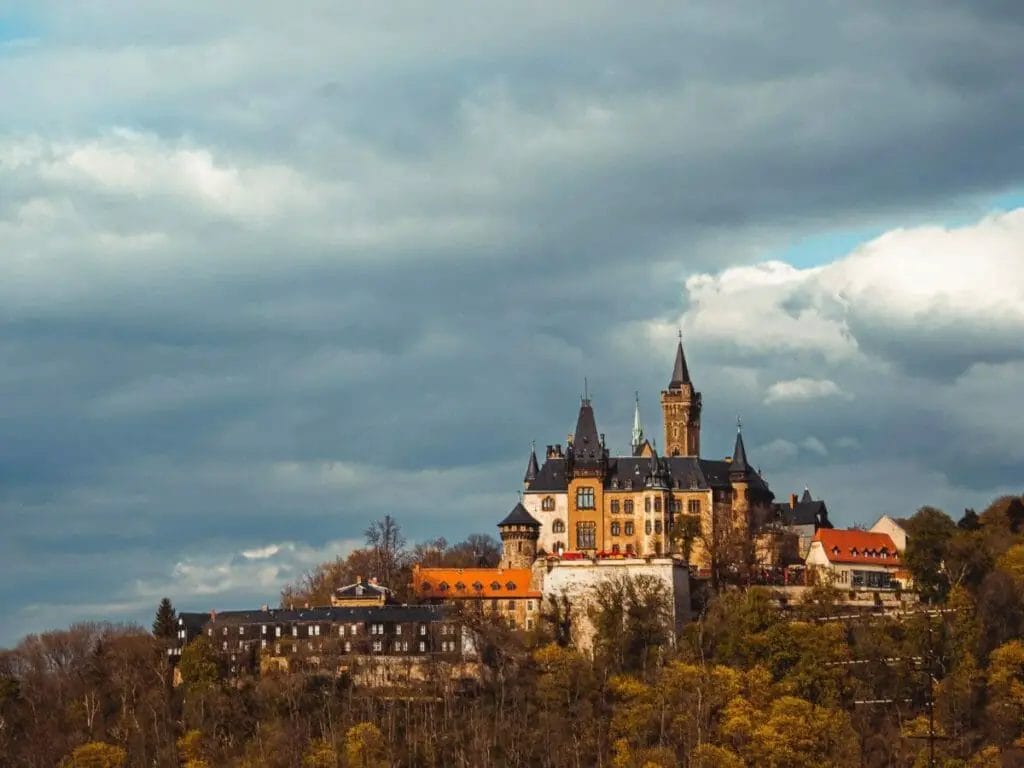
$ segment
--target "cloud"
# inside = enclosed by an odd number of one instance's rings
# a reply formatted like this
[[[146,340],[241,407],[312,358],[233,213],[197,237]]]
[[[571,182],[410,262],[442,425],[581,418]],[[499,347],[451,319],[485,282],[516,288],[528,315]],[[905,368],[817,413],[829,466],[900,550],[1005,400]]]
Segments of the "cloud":
[[[953,228],[931,226],[899,229],[884,234],[824,267],[800,269],[776,261],[690,277],[685,284],[689,308],[681,320],[685,333],[736,347],[742,353],[813,354],[826,364],[875,361],[896,365],[916,376],[956,377],[976,362],[1002,362],[1024,357],[1018,338],[1024,333],[1024,208],[990,215],[975,223]],[[766,401],[841,394],[834,381],[801,377],[770,386]]]
[[[768,404],[779,402],[794,401],[798,402],[833,397],[843,397],[847,396],[835,382],[827,379],[814,379],[806,377],[801,377],[794,379],[776,382],[769,387],[764,402]]]
[[[176,2],[155,28],[152,9],[107,0],[88,4],[32,4],[31,45],[3,46],[0,69],[9,116],[0,135],[0,259],[0,516],[0,608],[20,618],[0,629],[0,644],[27,629],[109,611],[148,622],[157,590],[199,607],[253,604],[277,592],[265,586],[386,512],[399,516],[410,538],[485,532],[515,503],[530,441],[556,442],[571,429],[584,376],[594,394],[599,424],[615,451],[626,451],[635,389],[640,392],[651,435],[681,316],[692,374],[704,394],[703,444],[709,457],[730,452],[735,414],[777,494],[811,481],[839,521],[859,519],[861,488],[905,507],[919,482],[942,503],[976,505],[1020,475],[1023,439],[1009,414],[1020,391],[1018,214],[982,219],[992,200],[1024,187],[1024,97],[1015,74],[1024,68],[1015,11],[903,4],[808,10],[806,3],[749,4],[726,14],[715,3],[689,3],[655,14],[590,3],[451,5],[447,13],[386,11],[370,4],[313,4],[301,15],[267,4]],[[839,259],[802,269],[777,258],[794,244],[838,231],[888,233]],[[834,383],[839,391],[812,399],[764,401],[802,379]]]

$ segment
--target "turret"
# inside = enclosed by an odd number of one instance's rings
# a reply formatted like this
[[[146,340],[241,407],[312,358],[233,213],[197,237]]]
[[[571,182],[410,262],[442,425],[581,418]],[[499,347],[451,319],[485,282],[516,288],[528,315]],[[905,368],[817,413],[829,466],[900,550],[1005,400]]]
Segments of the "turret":
[[[498,526],[503,549],[501,568],[530,568],[536,558],[537,546],[541,524],[526,509],[520,501]]]
[[[700,438],[701,394],[694,389],[686,361],[680,333],[672,375],[667,389],[662,391],[661,396],[665,435],[665,455],[670,456],[687,456],[698,457],[700,450]]]

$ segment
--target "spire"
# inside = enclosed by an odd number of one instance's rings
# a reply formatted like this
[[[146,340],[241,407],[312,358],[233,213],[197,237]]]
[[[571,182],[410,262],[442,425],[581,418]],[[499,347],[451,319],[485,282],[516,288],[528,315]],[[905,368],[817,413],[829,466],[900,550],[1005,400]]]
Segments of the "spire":
[[[806,485],[800,502],[809,502],[813,501],[809,488]]]
[[[535,480],[539,472],[539,468],[535,448],[535,443],[531,442],[531,451],[524,479],[524,483],[528,486]]]
[[[594,469],[603,467],[606,452],[600,435],[597,430],[594,412],[589,399],[584,399],[581,404],[572,443],[572,459],[574,467]]]
[[[742,436],[742,425],[739,416],[737,419],[737,435],[732,460],[729,467],[730,473],[741,473],[746,474],[749,470],[745,448]]]
[[[639,399],[638,392],[635,392],[636,400],[633,426],[632,431],[632,445],[635,455],[643,443],[644,438],[644,434],[641,422]]]
[[[683,385],[691,383],[682,343],[682,334],[680,330],[672,376],[669,386],[669,390],[676,390],[681,389]]]

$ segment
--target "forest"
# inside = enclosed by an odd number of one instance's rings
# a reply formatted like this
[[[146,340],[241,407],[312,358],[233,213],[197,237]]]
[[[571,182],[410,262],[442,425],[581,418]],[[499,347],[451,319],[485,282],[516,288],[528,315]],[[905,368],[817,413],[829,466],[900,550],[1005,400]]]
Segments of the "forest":
[[[566,642],[573,615],[555,600],[544,608],[545,623],[530,636],[493,624],[480,626],[483,675],[474,687],[454,686],[441,674],[410,690],[362,688],[343,676],[272,674],[228,680],[212,648],[194,640],[181,659],[182,684],[174,687],[165,651],[174,631],[174,610],[169,599],[159,605],[152,629],[94,622],[26,637],[13,649],[0,651],[0,765],[38,768],[203,767],[272,768],[495,767],[713,768],[834,766],[980,768],[1024,765],[1024,509],[1018,497],[1004,497],[979,514],[969,509],[957,520],[928,506],[909,517],[906,563],[921,593],[921,604],[901,615],[851,615],[836,605],[837,591],[818,586],[803,603],[780,608],[762,588],[724,583],[702,603],[697,617],[678,638],[669,636],[658,591],[640,584],[614,584],[597,599],[595,652],[582,656]],[[330,588],[356,575],[376,573],[398,586],[413,563],[457,565],[492,564],[499,553],[493,538],[478,535],[451,547],[444,539],[408,547],[397,523],[389,518],[368,528],[366,547],[314,570],[282,591],[282,603],[321,602]]]

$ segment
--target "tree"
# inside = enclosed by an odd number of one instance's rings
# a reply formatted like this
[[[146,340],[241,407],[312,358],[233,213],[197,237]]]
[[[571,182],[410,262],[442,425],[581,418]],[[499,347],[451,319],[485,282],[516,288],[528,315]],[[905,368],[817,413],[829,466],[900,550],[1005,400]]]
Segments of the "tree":
[[[303,768],[336,768],[339,763],[339,755],[333,744],[329,741],[324,739],[319,739],[310,743],[303,756]]]
[[[387,745],[381,732],[377,726],[368,722],[361,722],[348,729],[345,738],[346,768],[384,768],[388,765],[387,754]]]
[[[592,588],[592,601],[589,612],[594,628],[594,654],[613,670],[630,669],[645,669],[651,652],[668,644],[671,631],[671,609],[667,587],[660,579],[645,575],[606,579]]]
[[[382,519],[371,523],[364,532],[367,545],[372,554],[374,573],[370,574],[380,579],[383,584],[392,588],[398,587],[395,580],[399,573],[407,564],[406,540],[397,521],[389,515],[385,515]]]
[[[61,768],[122,768],[126,765],[127,753],[122,747],[101,742],[89,742],[74,749],[70,755],[61,762]]]
[[[950,585],[949,580],[943,569],[943,563],[950,540],[956,530],[955,523],[943,512],[933,507],[925,506],[907,521],[907,545],[904,559],[922,598],[931,601],[944,599]]]
[[[161,601],[156,612],[155,619],[153,623],[152,632],[155,637],[167,640],[174,639],[177,628],[176,620],[177,620],[176,612],[169,598],[165,596]]]
[[[988,678],[988,703],[987,713],[993,726],[993,735],[1004,744],[1012,743],[1024,734],[1024,643],[1020,640],[1011,640],[992,652]]]
[[[179,668],[183,683],[190,689],[197,691],[203,691],[214,687],[222,679],[222,660],[210,640],[204,635],[200,635],[187,644],[182,652]]]

